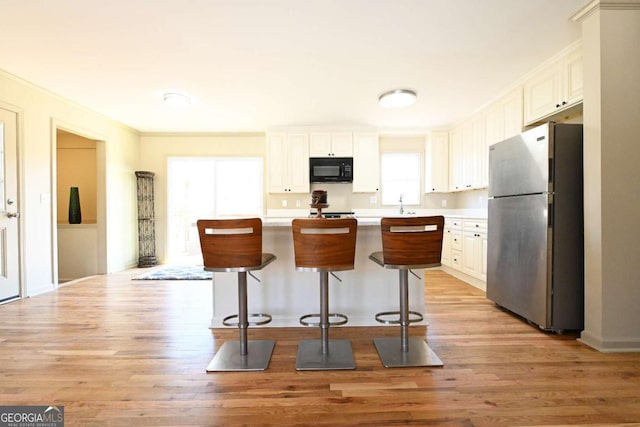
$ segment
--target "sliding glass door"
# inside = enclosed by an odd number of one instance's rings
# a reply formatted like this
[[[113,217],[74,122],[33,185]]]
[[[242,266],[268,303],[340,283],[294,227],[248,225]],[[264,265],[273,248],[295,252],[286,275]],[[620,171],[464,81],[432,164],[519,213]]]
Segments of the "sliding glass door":
[[[167,198],[167,259],[170,264],[200,265],[202,261],[196,224],[198,219],[208,219],[263,215],[263,169],[262,158],[199,158],[174,157],[168,159],[167,178],[168,193]]]

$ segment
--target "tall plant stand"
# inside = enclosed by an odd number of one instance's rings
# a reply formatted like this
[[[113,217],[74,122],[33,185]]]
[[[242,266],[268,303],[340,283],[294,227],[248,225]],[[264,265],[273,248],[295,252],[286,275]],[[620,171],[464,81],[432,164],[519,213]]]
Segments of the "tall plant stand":
[[[149,267],[157,265],[157,260],[155,250],[155,225],[154,202],[154,173],[146,171],[136,171],[137,183],[138,217],[139,260],[138,267]]]

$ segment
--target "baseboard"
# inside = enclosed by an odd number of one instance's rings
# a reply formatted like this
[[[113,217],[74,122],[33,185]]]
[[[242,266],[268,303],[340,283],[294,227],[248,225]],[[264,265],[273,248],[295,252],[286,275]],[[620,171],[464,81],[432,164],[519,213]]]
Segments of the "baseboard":
[[[628,352],[640,352],[640,338],[636,337],[620,337],[613,339],[597,336],[586,331],[583,330],[578,341],[603,353]]]
[[[486,282],[466,274],[456,269],[454,269],[445,265],[441,265],[440,269],[453,276],[485,292],[486,292]]]

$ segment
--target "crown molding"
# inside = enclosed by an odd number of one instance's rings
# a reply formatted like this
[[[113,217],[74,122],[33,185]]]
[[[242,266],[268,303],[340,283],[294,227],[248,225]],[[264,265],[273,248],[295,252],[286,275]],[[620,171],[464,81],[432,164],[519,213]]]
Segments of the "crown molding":
[[[572,21],[577,22],[581,22],[589,16],[599,10],[633,10],[640,9],[640,0],[626,0],[622,1],[618,0],[594,0],[576,12],[571,18]]]

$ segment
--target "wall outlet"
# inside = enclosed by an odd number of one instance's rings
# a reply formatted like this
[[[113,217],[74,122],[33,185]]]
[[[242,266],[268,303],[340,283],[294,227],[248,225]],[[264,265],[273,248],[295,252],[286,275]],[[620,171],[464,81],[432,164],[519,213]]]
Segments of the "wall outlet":
[[[377,202],[377,196],[370,196],[370,204],[376,204]]]
[[[285,199],[283,200],[282,200],[281,204],[283,208],[286,208],[288,205],[287,200]]]
[[[295,202],[297,208],[300,208],[301,206],[301,202],[300,200],[296,200],[296,204]]]
[[[444,198],[441,202],[441,204],[443,208],[446,207],[447,207],[447,200],[445,199]]]

